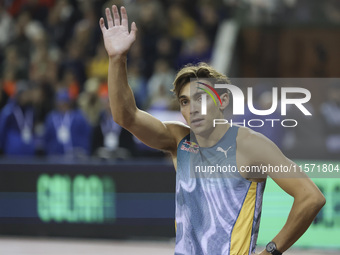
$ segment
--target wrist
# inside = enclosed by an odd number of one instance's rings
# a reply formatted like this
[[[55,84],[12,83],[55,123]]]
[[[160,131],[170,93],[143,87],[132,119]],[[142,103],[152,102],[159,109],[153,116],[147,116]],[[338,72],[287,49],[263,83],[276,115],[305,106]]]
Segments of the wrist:
[[[114,62],[126,62],[127,58],[127,55],[126,54],[123,54],[119,55],[109,56],[109,61]]]
[[[282,255],[282,251],[281,253],[277,248],[277,246],[275,242],[274,241],[270,241],[266,246],[265,250],[268,254],[277,255]]]

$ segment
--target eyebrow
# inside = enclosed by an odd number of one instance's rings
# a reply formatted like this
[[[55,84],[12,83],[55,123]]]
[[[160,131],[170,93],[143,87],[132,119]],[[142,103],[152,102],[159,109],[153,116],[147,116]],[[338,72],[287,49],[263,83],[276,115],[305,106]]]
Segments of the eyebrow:
[[[189,98],[185,95],[180,95],[182,96],[179,96],[178,100],[179,98],[179,100],[182,99],[187,99]]]
[[[192,95],[193,99],[194,98],[200,95],[205,94],[207,94],[203,91],[199,91]],[[180,95],[182,96],[179,96],[178,100],[182,99],[185,98],[183,99],[188,99],[188,96],[184,95]]]
[[[195,93],[192,95],[194,97],[198,95],[207,94],[203,91],[199,91]]]
[[[203,94],[207,94],[203,91],[199,91],[197,92],[192,95],[192,98],[196,98],[202,95]]]

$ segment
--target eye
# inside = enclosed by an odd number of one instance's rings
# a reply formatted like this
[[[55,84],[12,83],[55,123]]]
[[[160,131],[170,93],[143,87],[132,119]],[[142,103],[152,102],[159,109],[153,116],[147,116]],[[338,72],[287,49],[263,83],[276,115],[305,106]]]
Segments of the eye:
[[[186,106],[188,104],[188,100],[184,99],[180,101],[180,105],[182,106]]]

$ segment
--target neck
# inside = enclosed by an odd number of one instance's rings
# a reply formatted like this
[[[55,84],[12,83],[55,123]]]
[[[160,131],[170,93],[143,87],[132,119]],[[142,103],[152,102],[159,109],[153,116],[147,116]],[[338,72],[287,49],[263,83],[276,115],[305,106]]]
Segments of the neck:
[[[223,137],[230,127],[229,123],[224,125],[218,125],[214,128],[213,128],[211,133],[200,135],[195,135],[198,143],[200,147],[211,147],[217,144],[220,140]]]

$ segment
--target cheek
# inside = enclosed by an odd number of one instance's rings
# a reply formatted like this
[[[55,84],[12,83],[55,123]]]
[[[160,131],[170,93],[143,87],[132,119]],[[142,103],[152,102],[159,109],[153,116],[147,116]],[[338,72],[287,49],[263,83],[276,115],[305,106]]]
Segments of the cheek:
[[[190,114],[189,107],[181,107],[181,112],[184,118],[187,122],[188,124],[190,119]]]
[[[211,120],[214,119],[220,119],[221,117],[221,112],[219,108],[213,103],[208,109],[207,119]]]
[[[216,112],[217,110],[218,112],[218,108],[212,100],[208,100],[207,103],[207,110],[209,114],[210,112],[210,115],[214,115]]]

